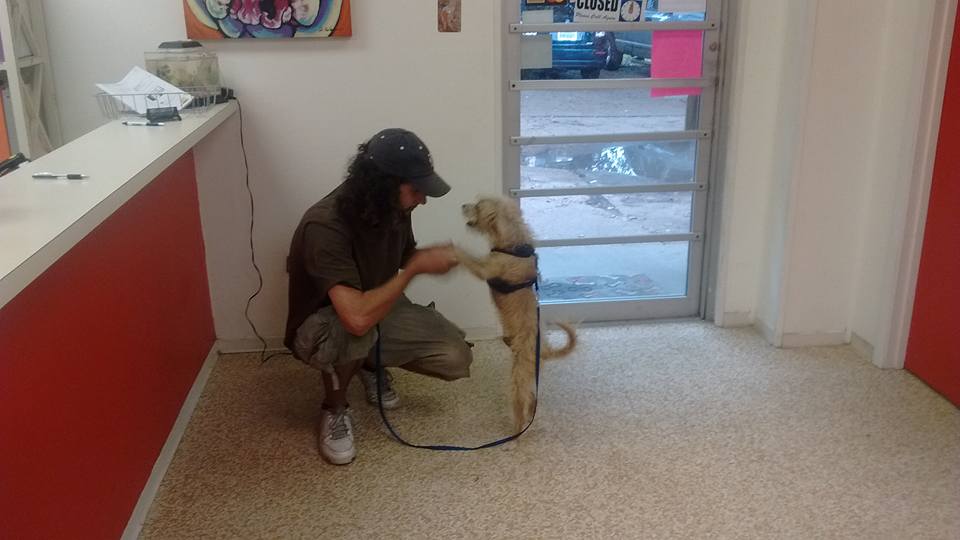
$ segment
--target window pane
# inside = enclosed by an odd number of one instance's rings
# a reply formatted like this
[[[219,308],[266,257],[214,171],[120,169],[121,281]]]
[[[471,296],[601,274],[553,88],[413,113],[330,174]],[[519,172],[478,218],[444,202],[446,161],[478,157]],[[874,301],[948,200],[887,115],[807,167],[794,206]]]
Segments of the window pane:
[[[610,195],[531,197],[520,199],[525,221],[529,224],[535,237],[540,240],[612,237],[658,234],[670,234],[687,233],[691,231],[692,192],[676,192],[672,193],[645,193]]]
[[[576,0],[521,0],[521,21],[534,23],[563,23],[574,22],[576,15]],[[705,21],[705,1],[665,1],[661,7],[659,0],[649,0],[649,6],[643,20],[647,22],[696,21]],[[642,0],[634,2],[618,2],[620,5],[619,22],[641,22],[639,18]]]
[[[543,302],[584,301],[667,297],[681,297],[686,295],[689,249],[689,242],[661,243],[538,248],[541,277],[540,295]]]
[[[697,141],[662,141],[652,142],[528,145],[521,148],[521,189],[545,189],[648,185],[668,183],[691,183],[695,181],[695,172]]]
[[[616,44],[616,37],[611,32],[578,32],[524,33],[521,37],[521,80],[552,79],[582,79],[615,78],[646,78],[650,76],[649,69],[641,62],[624,64]]]
[[[557,136],[644,133],[693,130],[698,129],[699,96],[680,95],[650,98],[650,89],[625,90],[619,89],[599,90],[571,90],[521,91],[521,136]]]
[[[521,80],[562,79],[644,79],[653,77],[664,78],[698,78],[702,76],[702,63],[703,31],[658,30],[654,31],[608,32],[585,32],[581,31],[542,33],[529,32],[522,34],[520,48]],[[663,55],[654,53],[662,50]]]

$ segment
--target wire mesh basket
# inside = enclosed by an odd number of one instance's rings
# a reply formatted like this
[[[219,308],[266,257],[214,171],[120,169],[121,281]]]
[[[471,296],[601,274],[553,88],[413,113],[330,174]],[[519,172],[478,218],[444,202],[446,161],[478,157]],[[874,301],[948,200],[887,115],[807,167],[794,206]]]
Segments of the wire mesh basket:
[[[181,114],[202,113],[217,102],[220,95],[220,87],[188,87],[179,92],[160,93],[114,94],[103,92],[96,94],[96,98],[102,113],[108,118],[112,120],[131,117],[146,117],[149,110],[176,107]]]

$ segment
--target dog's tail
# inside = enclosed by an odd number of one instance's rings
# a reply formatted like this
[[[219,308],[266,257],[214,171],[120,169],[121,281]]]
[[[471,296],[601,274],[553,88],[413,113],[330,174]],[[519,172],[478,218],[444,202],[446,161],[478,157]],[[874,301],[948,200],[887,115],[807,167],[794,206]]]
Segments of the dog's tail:
[[[577,344],[577,337],[575,329],[572,324],[558,322],[554,323],[561,328],[565,333],[567,337],[567,342],[563,347],[557,348],[553,348],[544,336],[541,340],[541,359],[551,359],[563,357],[569,355],[575,348]]]

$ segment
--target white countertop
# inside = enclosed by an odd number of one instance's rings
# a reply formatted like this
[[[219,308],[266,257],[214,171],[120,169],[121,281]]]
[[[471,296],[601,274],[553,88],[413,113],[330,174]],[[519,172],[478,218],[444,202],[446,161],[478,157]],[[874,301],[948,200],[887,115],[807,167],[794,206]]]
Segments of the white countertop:
[[[0,308],[5,305],[90,232],[211,131],[236,112],[236,103],[229,102],[200,113],[184,114],[182,122],[170,122],[161,127],[124,126],[118,121],[111,122],[0,178]],[[83,180],[43,180],[31,178],[34,172],[81,173],[90,177]]]

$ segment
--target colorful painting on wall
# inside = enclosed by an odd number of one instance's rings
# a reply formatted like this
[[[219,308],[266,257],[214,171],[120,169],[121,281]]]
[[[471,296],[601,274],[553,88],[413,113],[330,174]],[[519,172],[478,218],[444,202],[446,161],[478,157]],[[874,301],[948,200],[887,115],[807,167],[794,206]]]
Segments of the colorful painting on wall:
[[[350,0],[183,0],[188,38],[198,40],[249,38],[297,38],[350,36],[352,32],[350,9]]]

